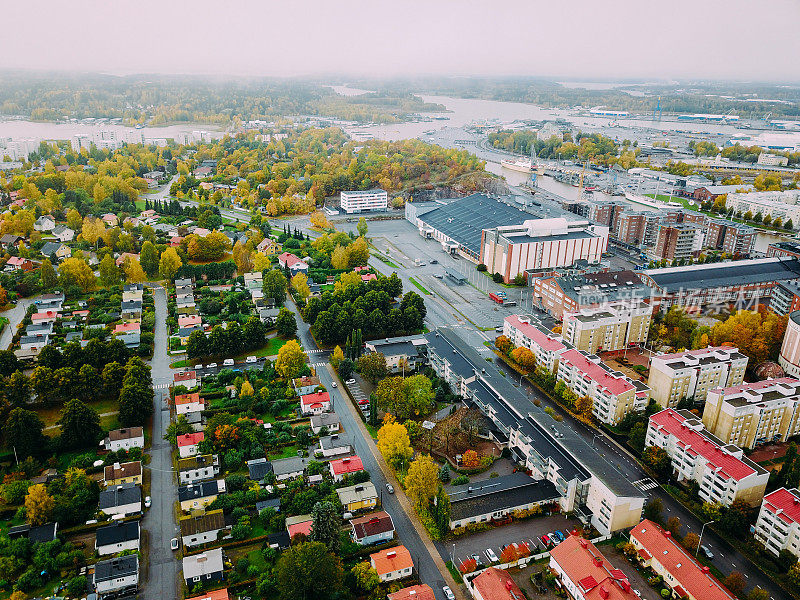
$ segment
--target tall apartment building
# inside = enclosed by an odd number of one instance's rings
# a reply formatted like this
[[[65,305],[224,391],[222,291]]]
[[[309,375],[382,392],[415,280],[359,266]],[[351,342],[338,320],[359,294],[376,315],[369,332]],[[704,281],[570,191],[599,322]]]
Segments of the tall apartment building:
[[[650,298],[651,290],[633,271],[617,271],[613,272],[600,272],[560,277],[546,277],[534,279],[534,297],[542,308],[561,321],[565,312],[576,312],[586,308],[601,307],[616,301],[644,300]]]
[[[762,500],[769,476],[768,472],[745,456],[741,448],[720,440],[704,429],[700,420],[691,411],[667,409],[650,416],[645,443],[646,447],[655,446],[663,448],[670,457],[674,476],[679,480],[695,481],[699,486],[699,497],[705,501],[729,506],[736,500],[746,501],[750,506],[757,506]]]
[[[615,238],[627,244],[638,246],[643,244],[647,225],[646,212],[624,212],[616,218],[613,231]]]
[[[388,194],[385,190],[379,189],[372,189],[370,190],[342,191],[340,197],[340,204],[341,208],[344,212],[349,214],[370,211],[386,211],[388,206]]]
[[[780,242],[773,243],[768,246],[766,254],[767,257],[788,257],[800,259],[800,243],[793,241],[782,241]]]
[[[784,281],[779,283],[773,288],[769,308],[774,313],[781,316],[787,315],[795,311],[800,310],[800,282],[794,281]]]
[[[800,559],[800,490],[795,489],[780,488],[766,495],[763,500],[755,526],[754,538],[766,546],[767,550],[776,556],[783,550],[787,550]]]
[[[556,376],[558,381],[562,381],[579,397],[587,396],[592,399],[592,415],[601,422],[612,425],[618,423],[628,412],[644,410],[649,400],[649,389],[645,385],[609,368],[597,357],[575,349],[570,349],[560,355]]]
[[[800,382],[791,376],[752,383],[746,383],[738,386],[712,389],[708,392],[702,418],[704,426],[723,442],[735,444],[744,448],[752,448],[761,443],[776,441],[784,441],[800,432]]]
[[[755,229],[746,225],[734,223],[721,219],[717,219],[707,222],[704,246],[715,250],[720,250],[731,255],[749,256],[754,248],[757,233]]]
[[[562,334],[565,340],[580,350],[593,354],[599,351],[614,351],[645,342],[648,334],[653,308],[648,304],[641,301],[618,302],[602,307],[583,309],[577,312],[564,312]]]
[[[800,222],[800,190],[795,189],[782,191],[767,191],[743,193],[728,193],[725,207],[738,213],[745,213],[749,212],[753,215],[760,214],[764,217],[769,215],[774,221],[780,218],[784,224],[791,219],[795,229]]]
[[[789,314],[784,338],[779,355],[779,363],[787,375],[800,378],[800,311],[794,311]]]
[[[663,407],[672,407],[685,398],[693,398],[696,403],[704,401],[709,390],[718,387],[731,387],[742,383],[748,360],[746,356],[738,352],[738,348],[726,347],[711,347],[703,349],[693,350],[652,357],[648,382],[652,398]]]
[[[692,258],[699,255],[703,247],[704,233],[702,227],[689,223],[665,224],[660,226],[656,243],[650,254],[655,260],[670,260]]]
[[[545,327],[534,317],[530,315],[510,315],[504,319],[503,334],[510,339],[515,346],[528,348],[535,356],[537,365],[543,366],[553,373],[557,370],[559,356],[569,348],[563,342],[560,336],[554,334]]]

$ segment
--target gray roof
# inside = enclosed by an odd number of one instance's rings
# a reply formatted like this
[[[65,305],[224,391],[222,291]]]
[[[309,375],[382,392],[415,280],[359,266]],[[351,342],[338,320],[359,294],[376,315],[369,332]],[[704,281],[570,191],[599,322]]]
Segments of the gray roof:
[[[311,416],[310,421],[312,427],[321,427],[325,426],[328,427],[335,424],[340,424],[340,420],[338,416],[334,411],[330,413],[323,413],[320,415],[315,415]]]
[[[304,471],[307,464],[307,460],[300,457],[288,457],[290,458],[279,459],[271,462],[275,475],[278,476],[301,471]]]
[[[268,474],[272,472],[272,465],[268,462],[266,458],[261,458],[247,461],[247,465],[250,479],[254,481],[259,481],[265,478]]]
[[[214,480],[209,481],[199,482],[179,487],[178,492],[179,501],[181,502],[198,498],[203,498],[213,496],[220,493],[218,481]]]
[[[449,203],[429,211],[420,216],[419,220],[439,231],[476,254],[480,251],[482,230],[501,226],[518,225],[527,220],[536,219],[535,215],[497,199],[481,194],[476,193]]]
[[[681,290],[702,290],[720,287],[739,286],[800,278],[800,262],[793,258],[766,258],[731,262],[647,270],[643,273],[653,280],[658,287],[665,292],[677,292]]]
[[[42,255],[47,256],[51,256],[65,244],[58,242],[47,242],[42,246],[40,251]]]
[[[99,493],[98,508],[101,510],[108,508],[117,507],[135,503],[141,503],[141,489],[137,484],[129,483],[111,487]]]
[[[95,582],[100,582],[107,581],[131,575],[138,573],[138,555],[134,554],[97,562],[95,566],[95,571],[94,578]]]
[[[223,571],[223,557],[221,548],[216,548],[197,555],[188,556],[183,559],[183,575],[184,579],[189,579],[196,577]]]
[[[131,521],[119,521],[107,526],[96,529],[96,545],[97,547],[140,539],[140,524],[139,520],[133,520]]]
[[[319,438],[320,447],[324,450],[334,450],[334,449],[347,447],[352,449],[351,445],[346,439],[342,438],[337,434],[327,436]]]
[[[492,479],[487,479],[470,486],[464,486],[449,494],[451,505],[451,520],[458,520],[477,516],[502,510],[508,510],[530,503],[559,500],[560,495],[552,482],[545,480],[536,480],[522,472],[518,472]]]

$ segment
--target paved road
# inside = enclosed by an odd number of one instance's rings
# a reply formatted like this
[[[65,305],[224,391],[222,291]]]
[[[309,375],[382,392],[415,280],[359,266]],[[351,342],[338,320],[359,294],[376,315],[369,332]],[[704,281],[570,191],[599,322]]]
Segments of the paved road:
[[[178,600],[177,577],[179,565],[170,548],[170,540],[178,534],[174,508],[177,497],[177,488],[172,470],[171,445],[163,438],[170,420],[168,400],[169,390],[156,390],[154,396],[155,410],[153,418],[152,443],[150,450],[150,495],[153,503],[143,519],[143,528],[148,534],[148,550],[149,570],[147,579],[142,588],[144,600]],[[154,386],[165,383],[171,383],[172,375],[167,354],[167,303],[165,290],[159,287],[154,289],[154,295],[156,319],[154,356],[151,363]]]
[[[19,300],[14,308],[4,312],[0,315],[9,319],[8,325],[4,328],[0,337],[0,349],[9,349],[12,339],[17,330],[17,328],[25,316],[28,306],[34,302],[35,298],[26,298]]]
[[[344,431],[343,435],[349,439],[366,470],[370,472],[371,480],[379,491],[383,507],[392,517],[399,541],[408,548],[418,572],[420,580],[430,586],[439,600],[445,600],[442,588],[445,582],[430,553],[420,536],[427,534],[417,530],[401,505],[397,493],[393,495],[388,494],[386,487],[387,480],[382,471],[374,454],[374,444],[366,439],[359,431],[357,412],[348,399],[344,397],[341,387],[333,388],[332,384],[335,380],[332,370],[326,367],[317,367],[316,372],[322,383],[330,392],[334,409],[341,421]],[[298,316],[298,338],[305,350],[316,350],[317,346],[309,331],[309,326]],[[309,354],[309,360],[311,364],[322,362],[325,355]],[[297,309],[291,299],[287,299],[286,306],[297,314]],[[393,480],[394,488],[399,491],[399,485]]]

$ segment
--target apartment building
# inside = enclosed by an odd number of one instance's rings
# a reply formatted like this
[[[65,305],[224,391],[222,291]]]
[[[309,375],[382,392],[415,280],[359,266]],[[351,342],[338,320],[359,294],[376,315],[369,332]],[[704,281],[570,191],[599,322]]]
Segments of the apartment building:
[[[788,240],[769,244],[766,254],[767,257],[787,257],[800,259],[800,242]]]
[[[615,351],[646,342],[652,315],[652,306],[641,301],[619,302],[602,307],[583,309],[577,312],[564,312],[562,334],[565,340],[579,350],[593,354],[599,351]]]
[[[800,432],[800,381],[792,377],[785,377],[752,383],[745,383],[737,386],[713,389],[708,392],[702,418],[704,426],[715,436],[724,442],[750,449],[762,443],[777,441],[784,441]]]
[[[766,495],[763,500],[755,526],[755,539],[765,545],[766,549],[776,556],[783,550],[787,550],[800,559],[800,490],[794,489],[781,488]]]
[[[652,357],[648,382],[652,398],[663,407],[672,407],[685,398],[693,398],[697,404],[704,401],[709,390],[718,387],[731,387],[742,383],[748,360],[746,356],[738,352],[738,348],[726,347],[709,347],[704,349],[692,350]]]
[[[614,224],[614,237],[627,244],[638,246],[643,244],[647,227],[647,220],[645,212],[624,212],[618,216]]]
[[[787,315],[795,311],[800,310],[800,282],[796,281],[781,281],[773,288],[769,308],[771,311],[780,316]]]
[[[535,356],[537,365],[543,366],[552,372],[556,371],[558,364],[558,357],[569,348],[561,340],[561,336],[554,334],[543,325],[536,317],[529,315],[510,315],[504,319],[503,334],[512,341],[515,346],[529,349]]]
[[[768,472],[745,456],[740,447],[723,442],[704,429],[701,421],[691,411],[667,409],[650,416],[645,445],[663,447],[670,456],[674,474],[677,479],[695,481],[700,487],[698,496],[705,501],[730,506],[735,500],[742,500],[755,507],[762,500],[769,476]]]
[[[708,221],[706,228],[704,245],[708,248],[722,251],[730,255],[749,256],[754,249],[757,233],[755,229],[749,226],[732,222],[722,219]]]
[[[657,260],[675,260],[691,258],[698,256],[702,250],[704,239],[704,232],[702,227],[689,223],[681,223],[679,224],[662,224],[659,229],[655,246],[649,252],[650,257]]]
[[[737,213],[745,213],[749,212],[753,215],[760,214],[764,217],[770,216],[773,221],[780,218],[784,224],[791,219],[795,227],[800,223],[800,191],[795,189],[782,191],[767,191],[743,193],[729,193],[726,200],[726,207]]]
[[[385,190],[379,189],[374,189],[370,190],[341,191],[341,210],[349,214],[371,211],[386,211],[388,204],[388,194]]]
[[[628,412],[643,410],[649,401],[649,390],[645,385],[609,368],[596,356],[572,348],[561,355],[556,375],[558,381],[562,381],[579,397],[587,396],[593,400],[592,414],[598,421],[612,425],[618,423]]]
[[[800,378],[800,311],[794,311],[789,314],[784,339],[782,343],[778,361],[781,366],[787,375]]]

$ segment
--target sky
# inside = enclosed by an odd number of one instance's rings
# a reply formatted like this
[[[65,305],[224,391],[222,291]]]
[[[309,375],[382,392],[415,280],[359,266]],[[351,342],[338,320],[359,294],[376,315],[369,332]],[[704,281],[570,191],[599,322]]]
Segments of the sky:
[[[800,82],[800,0],[547,0],[426,0],[395,1],[315,0],[234,0],[38,1],[0,0],[6,26],[0,38],[0,68],[84,71],[119,73],[175,73],[278,76],[514,75],[551,77],[664,79],[689,78]]]

